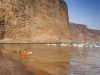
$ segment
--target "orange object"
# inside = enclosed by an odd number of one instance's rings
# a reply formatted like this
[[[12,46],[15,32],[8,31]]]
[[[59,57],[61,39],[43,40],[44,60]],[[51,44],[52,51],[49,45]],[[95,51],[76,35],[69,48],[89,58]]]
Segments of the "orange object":
[[[25,63],[25,60],[27,56],[27,50],[26,52],[25,50],[21,52],[21,55],[23,59],[22,60],[23,63]]]
[[[23,58],[24,56],[24,59],[27,55],[27,51],[22,51],[21,54]]]

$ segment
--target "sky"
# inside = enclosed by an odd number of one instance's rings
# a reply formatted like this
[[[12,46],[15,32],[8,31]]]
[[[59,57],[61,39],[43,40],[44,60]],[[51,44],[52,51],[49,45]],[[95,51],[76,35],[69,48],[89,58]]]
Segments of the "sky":
[[[65,0],[65,2],[66,2],[68,6],[69,20],[71,22],[82,24],[84,24],[88,26],[88,28],[100,30],[100,0]]]

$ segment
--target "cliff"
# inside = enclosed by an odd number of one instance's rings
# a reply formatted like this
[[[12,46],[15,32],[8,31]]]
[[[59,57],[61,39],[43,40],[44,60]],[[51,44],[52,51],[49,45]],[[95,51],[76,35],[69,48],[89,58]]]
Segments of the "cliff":
[[[86,25],[73,23],[69,23],[70,33],[69,40],[73,42],[100,42],[100,30],[89,29]]]
[[[0,42],[18,43],[22,42],[23,43],[28,42],[39,43],[54,42],[58,42],[65,41],[68,31],[68,18],[67,7],[64,1],[65,0],[0,0],[0,40],[1,40]]]
[[[68,14],[68,9],[66,3],[63,1],[65,0],[0,0],[0,43],[50,43],[67,42],[96,42],[100,41],[100,31],[98,30],[89,29],[86,25],[71,23],[69,25]]]

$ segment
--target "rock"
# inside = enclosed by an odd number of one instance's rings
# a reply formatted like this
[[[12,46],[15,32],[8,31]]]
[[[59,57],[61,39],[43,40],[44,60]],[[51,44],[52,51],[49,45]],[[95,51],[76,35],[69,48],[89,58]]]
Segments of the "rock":
[[[0,0],[0,38],[1,42],[6,42],[10,43],[15,42],[15,43],[26,42],[40,43],[55,42],[60,42],[65,41],[65,40],[67,36],[69,24],[68,26],[68,15],[67,6],[64,1],[65,0]]]
[[[96,42],[100,41],[100,32],[99,30],[95,30],[87,28],[87,26],[80,24],[71,23],[69,24],[68,14],[68,10],[67,6],[64,1],[65,0],[0,0],[0,43],[53,43],[70,42]]]
[[[96,42],[100,43],[100,30],[89,29],[86,25],[73,23],[70,23],[69,27],[70,29],[70,40],[74,42]],[[73,37],[74,37],[74,38],[73,39]]]

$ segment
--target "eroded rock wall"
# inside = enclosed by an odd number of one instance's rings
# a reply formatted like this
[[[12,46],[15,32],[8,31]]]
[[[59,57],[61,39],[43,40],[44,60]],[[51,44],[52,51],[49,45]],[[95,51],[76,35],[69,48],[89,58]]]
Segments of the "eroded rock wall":
[[[60,42],[65,40],[68,32],[68,14],[67,7],[64,1],[65,0],[0,0],[0,39],[3,40],[10,40],[14,41],[23,40],[28,40],[30,42]]]
[[[70,27],[70,36],[69,40],[73,42],[99,42],[100,44],[100,30],[89,29],[86,25],[73,23],[69,23]]]

